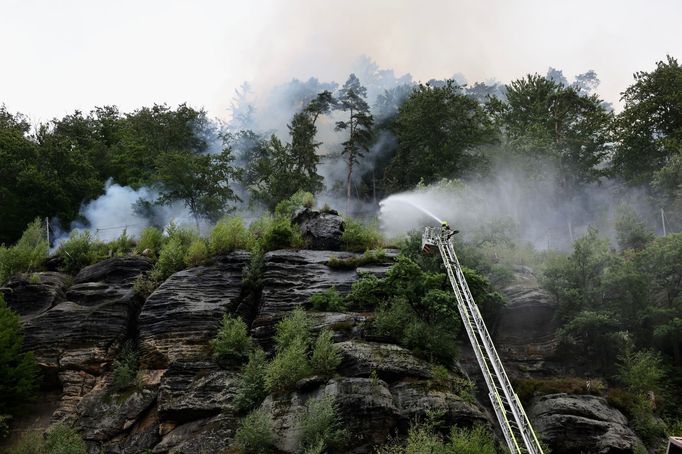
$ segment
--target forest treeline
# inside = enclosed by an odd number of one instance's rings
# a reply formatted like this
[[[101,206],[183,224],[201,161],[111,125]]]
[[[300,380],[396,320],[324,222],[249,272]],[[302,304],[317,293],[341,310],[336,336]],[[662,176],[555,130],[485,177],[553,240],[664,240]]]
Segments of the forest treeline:
[[[452,80],[394,86],[370,101],[360,79],[352,74],[341,88],[301,94],[285,134],[220,125],[208,117],[206,111],[184,104],[174,107],[159,104],[122,114],[116,106],[98,107],[86,114],[79,112],[33,126],[25,116],[0,107],[0,243],[13,243],[35,217],[57,218],[64,226],[77,219],[82,203],[100,196],[107,180],[136,188],[152,185],[160,194],[157,200],[140,201],[136,209],[142,213],[152,210],[153,204],[183,202],[195,217],[215,220],[243,199],[271,208],[301,189],[315,194],[325,190],[347,199],[346,211],[353,212],[352,200],[376,201],[388,194],[449,178],[483,178],[495,163],[518,166],[533,180],[557,174],[556,197],[574,196],[587,184],[612,179],[631,186],[642,187],[674,216],[679,210],[682,175],[682,69],[677,60],[669,56],[650,71],[636,72],[633,83],[622,93],[623,110],[617,114],[594,92],[598,82],[593,71],[579,76],[570,84],[556,69],[543,76],[534,73],[503,86],[481,84],[459,85]],[[345,172],[337,181],[320,176],[321,159],[342,161]],[[239,106],[239,116],[249,117],[253,106]],[[321,125],[333,131],[320,134]]]

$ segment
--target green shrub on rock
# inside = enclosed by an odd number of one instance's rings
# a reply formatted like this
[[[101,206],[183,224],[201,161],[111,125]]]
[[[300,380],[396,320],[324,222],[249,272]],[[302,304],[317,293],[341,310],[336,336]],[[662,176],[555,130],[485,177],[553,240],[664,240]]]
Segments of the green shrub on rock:
[[[311,360],[312,372],[319,375],[328,376],[332,376],[340,364],[342,359],[339,349],[334,345],[332,332],[324,328],[320,333],[314,345]]]
[[[246,412],[254,409],[259,405],[268,394],[266,386],[265,377],[267,369],[267,363],[265,353],[260,349],[254,349],[249,355],[248,361],[241,372],[239,379],[238,388],[235,398],[235,406],[239,412]]]
[[[245,322],[240,318],[226,314],[223,318],[215,338],[210,341],[210,345],[216,357],[221,358],[243,358],[248,354],[252,347],[252,342],[248,332],[248,328]]]
[[[40,218],[36,220],[29,224],[19,240],[14,246],[8,248],[0,244],[0,284],[2,284],[17,273],[27,273],[39,270],[48,257],[48,245]]]
[[[326,396],[321,398],[312,399],[307,402],[305,411],[301,416],[298,423],[299,427],[299,445],[301,450],[306,453],[317,452],[340,452],[346,443],[348,436],[347,432],[341,428],[337,410],[334,400],[332,396]]]
[[[137,378],[138,368],[138,355],[132,342],[128,341],[124,345],[118,359],[114,361],[113,378],[113,385],[114,389],[119,390],[124,389],[133,384]]]
[[[163,232],[159,229],[155,227],[148,227],[143,230],[137,243],[138,252],[142,253],[146,250],[150,250],[153,254],[158,255],[162,247],[164,240],[163,236]]]
[[[315,294],[310,297],[310,302],[314,310],[321,311],[341,312],[347,309],[342,296],[334,287],[332,287],[319,293]]]
[[[0,408],[3,413],[13,411],[26,401],[34,396],[38,385],[38,367],[32,353],[27,353],[22,351],[24,339],[18,315],[7,306],[2,295],[0,293]]]
[[[93,238],[92,234],[88,231],[79,232],[74,230],[68,239],[61,243],[56,253],[60,257],[62,264],[60,269],[66,273],[75,274],[83,268],[96,262],[105,255],[103,249],[105,246],[100,242]]]
[[[244,225],[243,219],[239,217],[227,217],[220,220],[214,227],[209,236],[209,248],[211,253],[217,255],[223,255],[238,249],[249,250],[253,245],[253,237],[250,231]]]
[[[235,444],[239,452],[247,454],[267,454],[272,452],[275,444],[275,435],[272,427],[272,423],[269,416],[265,411],[259,409],[251,412],[242,420],[240,426],[235,435]]]
[[[85,444],[78,433],[72,428],[64,424],[59,424],[50,430],[45,440],[45,452],[52,454],[86,454],[87,450]]]
[[[310,332],[312,325],[310,318],[302,308],[298,307],[293,310],[277,324],[275,339],[276,349],[278,352],[283,351],[293,344],[296,341],[300,341],[307,348],[310,341]]]
[[[184,262],[186,266],[191,267],[197,266],[202,264],[208,259],[209,253],[206,243],[203,239],[197,238],[190,244],[184,257]]]
[[[365,252],[366,250],[375,249],[381,247],[383,243],[383,238],[381,233],[376,225],[366,225],[359,221],[347,217],[344,220],[345,227],[341,239],[344,249],[351,252]]]
[[[267,389],[271,392],[283,392],[292,389],[297,382],[310,374],[311,370],[308,358],[308,346],[306,341],[299,337],[294,339],[283,349],[278,352],[267,368],[265,379]]]

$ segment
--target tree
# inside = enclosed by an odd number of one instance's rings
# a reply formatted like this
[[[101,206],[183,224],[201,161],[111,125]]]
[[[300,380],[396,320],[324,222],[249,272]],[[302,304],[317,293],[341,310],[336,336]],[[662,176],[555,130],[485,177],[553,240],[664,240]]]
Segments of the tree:
[[[347,199],[346,212],[350,212],[351,206],[353,167],[368,150],[372,137],[373,118],[370,113],[368,104],[365,100],[367,92],[366,88],[362,86],[355,74],[351,74],[346,82],[340,90],[337,98],[340,111],[349,112],[348,121],[337,121],[335,130],[340,131],[349,130],[348,139],[344,141],[342,154],[346,157],[347,170],[346,181],[346,195]]]
[[[323,91],[302,110],[294,115],[288,127],[292,143],[284,143],[273,134],[269,140],[256,139],[251,141],[246,151],[249,157],[244,174],[243,183],[250,188],[256,199],[262,202],[271,210],[281,201],[300,191],[316,193],[323,189],[323,178],[316,172],[320,159],[316,151],[321,143],[314,141],[317,131],[316,122],[320,115],[330,112],[334,100],[329,91]],[[253,138],[253,132],[248,136]]]
[[[13,411],[27,400],[32,397],[37,389],[38,381],[38,367],[31,353],[22,352],[23,336],[18,315],[7,306],[0,293],[0,408],[7,411]]]
[[[497,135],[492,122],[476,100],[464,94],[461,88],[451,80],[439,86],[428,85],[419,85],[402,105],[391,127],[398,141],[398,148],[395,156],[388,166],[384,175],[388,189],[394,191],[410,189],[422,180],[427,184],[446,178],[458,177],[477,166],[483,159],[477,148],[481,145],[495,142]]]
[[[229,148],[218,154],[199,154],[189,150],[167,152],[158,162],[158,176],[161,192],[158,203],[169,204],[182,200],[193,216],[199,229],[199,218],[204,217],[214,221],[227,212],[229,203],[240,200],[229,185],[239,176],[239,171],[231,165],[232,155]]]
[[[604,173],[598,168],[608,154],[609,134],[612,115],[596,95],[587,95],[575,88],[535,74],[511,82],[506,88],[506,102],[494,99],[490,103],[490,107],[503,128],[510,146],[523,160],[526,165],[537,174],[543,169],[537,166],[549,164],[558,167],[560,179],[559,183],[562,194],[571,193],[582,184],[594,181]]]
[[[621,99],[624,103],[624,109],[618,116],[616,123],[616,133],[618,144],[613,157],[613,169],[621,178],[633,184],[649,184],[660,169],[665,169],[671,162],[673,158],[682,152],[682,68],[676,59],[668,56],[666,60],[657,62],[655,70],[650,72],[641,71],[634,74],[635,82],[622,93]],[[677,189],[682,179],[676,181],[672,189]]]

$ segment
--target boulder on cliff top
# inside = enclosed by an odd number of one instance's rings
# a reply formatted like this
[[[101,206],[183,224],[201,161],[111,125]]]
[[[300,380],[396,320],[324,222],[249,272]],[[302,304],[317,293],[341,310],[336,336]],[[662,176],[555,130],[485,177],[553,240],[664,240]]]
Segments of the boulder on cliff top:
[[[341,250],[342,244],[341,240],[345,227],[343,218],[334,210],[330,210],[323,212],[307,208],[303,208],[295,212],[292,216],[293,223],[299,225],[302,237],[306,242],[308,248],[316,250],[332,250],[336,251]]]

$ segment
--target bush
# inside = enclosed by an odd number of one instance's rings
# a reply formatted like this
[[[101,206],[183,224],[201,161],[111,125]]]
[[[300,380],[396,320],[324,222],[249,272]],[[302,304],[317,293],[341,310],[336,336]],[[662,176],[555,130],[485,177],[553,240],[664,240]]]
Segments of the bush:
[[[309,298],[314,310],[321,311],[326,311],[339,312],[347,310],[342,296],[334,287],[330,287],[330,288],[322,292],[313,295]]]
[[[106,244],[106,248],[110,251],[111,254],[115,256],[119,256],[127,254],[131,252],[135,245],[135,241],[127,235],[127,231],[128,230],[124,229],[119,237],[110,242]]]
[[[63,424],[59,424],[50,430],[45,440],[45,449],[47,453],[54,454],[87,454],[86,446],[78,433],[74,429]]]
[[[321,331],[315,343],[311,358],[311,365],[313,373],[325,376],[331,376],[335,373],[336,369],[340,364],[342,359],[338,348],[334,345],[332,332],[326,329]]]
[[[241,424],[235,435],[235,443],[240,451],[249,454],[264,454],[272,452],[275,442],[275,436],[269,415],[264,410],[254,410],[242,420]]]
[[[3,412],[11,412],[15,410],[27,400],[33,398],[38,386],[38,367],[32,353],[22,352],[23,340],[23,335],[18,315],[7,306],[2,295],[0,293],[0,407]]]
[[[266,388],[265,377],[267,367],[267,363],[264,352],[260,349],[254,349],[249,355],[248,361],[240,375],[237,392],[235,398],[235,406],[239,412],[246,412],[254,409],[259,406],[268,393]]]
[[[331,396],[327,396],[317,399],[312,399],[307,402],[305,411],[301,416],[299,420],[299,448],[305,452],[321,452],[338,451],[342,450],[347,440],[347,432],[340,428],[340,424],[334,400]]]
[[[271,392],[283,392],[292,389],[299,380],[309,375],[311,370],[307,356],[308,348],[307,344],[302,338],[298,337],[292,340],[285,348],[279,350],[277,354],[267,368],[265,379],[267,389]]]
[[[326,265],[333,269],[354,269],[366,265],[383,263],[387,261],[386,253],[382,248],[377,250],[366,250],[361,256],[342,259],[335,256],[330,257]]]
[[[190,244],[184,257],[184,262],[186,266],[191,267],[200,265],[204,263],[208,258],[208,248],[205,241],[203,239],[197,238]]]
[[[137,243],[137,248],[140,253],[148,249],[156,255],[158,255],[162,247],[164,240],[163,236],[163,232],[159,229],[154,227],[148,227],[143,230]]]
[[[249,250],[253,245],[253,238],[251,234],[244,225],[242,218],[238,217],[227,217],[220,220],[214,227],[209,236],[209,249],[212,254],[221,255],[226,254],[235,250],[240,249]]]
[[[298,248],[303,245],[302,237],[299,229],[293,226],[288,218],[265,216],[258,219],[251,224],[250,229],[255,239],[255,247],[259,248],[264,252],[281,249]]]
[[[247,356],[252,347],[252,342],[248,332],[248,328],[242,319],[226,314],[223,318],[220,326],[215,338],[210,341],[210,345],[216,357],[221,358],[242,358]]]
[[[469,428],[461,428],[453,426],[449,435],[449,439],[445,440],[442,436],[434,431],[433,421],[422,424],[414,424],[409,431],[405,448],[397,446],[383,446],[378,452],[382,454],[496,454],[497,450],[494,438],[485,428],[479,425]]]
[[[29,432],[24,432],[19,439],[7,452],[7,454],[50,454],[45,451],[45,441],[42,435],[39,431],[33,431]]]
[[[295,342],[300,340],[303,345],[307,348],[310,341],[310,333],[312,322],[306,313],[302,308],[298,307],[293,310],[277,324],[275,337],[276,349],[279,352],[286,349]]]
[[[456,426],[453,427],[450,434],[450,440],[448,444],[449,452],[461,454],[494,454],[497,452],[494,440],[488,430],[478,424],[472,428],[460,428]]]
[[[381,247],[383,243],[383,238],[379,230],[376,225],[367,225],[347,217],[344,221],[345,227],[341,240],[345,250],[353,252],[363,252],[370,249],[375,249]]]
[[[131,341],[127,341],[124,345],[118,359],[114,363],[114,367],[112,376],[113,380],[112,384],[115,390],[121,390],[126,388],[133,384],[137,378],[138,368],[138,355]]]
[[[360,278],[352,283],[351,290],[346,296],[346,302],[360,308],[373,308],[378,306],[380,302],[384,300],[387,296],[387,290],[384,281],[372,274],[362,274]]]
[[[40,269],[48,256],[48,247],[41,221],[38,218],[29,224],[19,240],[13,247],[7,248],[0,245],[0,284],[2,284],[16,274],[21,272],[26,273],[32,272]]]
[[[304,208],[313,208],[315,204],[314,194],[300,190],[290,197],[279,202],[275,208],[275,215],[278,217],[290,218],[297,209]]]
[[[105,246],[101,243],[93,238],[89,231],[73,231],[68,239],[61,243],[56,253],[60,257],[62,265],[59,270],[71,274],[75,274],[86,266],[93,264],[98,261],[101,257],[105,256],[104,251]]]
[[[161,282],[157,278],[159,273],[155,273],[153,269],[152,271],[145,273],[139,275],[136,279],[133,285],[133,290],[135,294],[142,298],[146,300],[154,291],[159,286]]]

